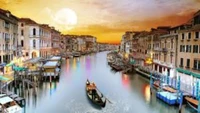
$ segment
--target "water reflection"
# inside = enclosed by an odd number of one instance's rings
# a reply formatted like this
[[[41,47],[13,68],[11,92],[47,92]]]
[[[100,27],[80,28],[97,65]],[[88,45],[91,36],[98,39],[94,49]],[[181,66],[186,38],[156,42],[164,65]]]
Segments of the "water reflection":
[[[70,74],[69,71],[70,66],[69,61],[69,59],[67,59],[66,62],[66,73],[69,74]]]
[[[144,95],[145,100],[148,102],[150,102],[151,97],[150,90],[150,85],[146,84],[147,85],[144,85],[142,90],[144,90],[142,92]]]
[[[76,62],[76,58],[73,58],[73,65],[72,63],[73,67],[73,70],[76,70],[76,64],[77,66]]]
[[[127,89],[129,89],[130,79],[129,81],[130,77],[129,79],[129,75],[125,74],[122,74],[122,85]]]
[[[45,82],[41,83],[37,89],[37,96],[34,96],[33,89],[27,90],[23,90],[23,88],[17,88],[16,92],[21,95],[25,97],[27,102],[26,106],[25,113],[173,113],[177,112],[177,107],[172,107],[167,105],[158,99],[156,99],[155,94],[151,96],[150,93],[149,81],[145,78],[139,75],[135,74],[122,74],[118,72],[116,73],[111,72],[111,67],[107,66],[106,59],[106,52],[102,52],[92,56],[83,56],[79,58],[67,59],[62,65],[61,73],[59,81],[51,82],[53,83]],[[87,98],[85,90],[85,83],[87,76],[91,80],[95,82],[100,90],[107,98],[113,102],[113,104],[107,103],[106,107],[100,110],[95,108],[91,102]],[[184,110],[184,113],[191,113],[187,111],[189,110]]]

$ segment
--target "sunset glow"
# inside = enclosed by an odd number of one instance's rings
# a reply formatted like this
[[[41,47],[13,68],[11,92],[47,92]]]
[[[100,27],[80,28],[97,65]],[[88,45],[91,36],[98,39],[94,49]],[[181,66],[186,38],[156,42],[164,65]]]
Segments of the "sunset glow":
[[[192,17],[193,13],[199,10],[200,2],[199,0],[139,0],[141,1],[135,0],[98,0],[47,0],[0,0],[0,7],[4,9],[10,10],[13,14],[19,17],[27,17],[32,19],[39,23],[45,23],[55,27],[65,34],[80,34],[93,35],[97,37],[97,41],[102,42],[119,43],[121,37],[125,31],[132,30],[150,30],[150,28],[159,26],[160,25],[175,26],[186,22]]]

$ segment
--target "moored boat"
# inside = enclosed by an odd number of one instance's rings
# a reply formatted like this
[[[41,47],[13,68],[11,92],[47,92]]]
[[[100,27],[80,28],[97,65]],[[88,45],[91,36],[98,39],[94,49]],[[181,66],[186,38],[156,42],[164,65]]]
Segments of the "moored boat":
[[[120,66],[115,64],[110,64],[110,65],[114,70],[118,71],[122,71],[124,69]]]
[[[106,98],[104,102],[102,98],[103,98],[103,97],[102,93],[98,91],[95,84],[90,82],[88,79],[86,82],[86,92],[89,99],[95,104],[101,107],[105,107],[106,103]]]
[[[80,57],[81,55],[81,53],[79,52],[74,52],[73,55],[75,57]]]
[[[186,95],[185,99],[188,105],[195,110],[198,111],[198,100],[197,100],[194,98],[187,96]]]
[[[8,113],[21,113],[22,112],[22,108],[11,98],[7,95],[5,94],[0,94],[0,108],[1,112],[5,113],[3,112]]]

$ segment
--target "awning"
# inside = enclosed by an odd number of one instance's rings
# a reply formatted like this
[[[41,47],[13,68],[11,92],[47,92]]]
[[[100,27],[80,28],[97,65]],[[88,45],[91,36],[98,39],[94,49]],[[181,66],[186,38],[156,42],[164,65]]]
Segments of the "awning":
[[[36,63],[41,62],[39,61],[44,60],[44,59],[40,57],[36,57],[38,58],[35,58],[25,61],[25,63],[35,64]]]
[[[14,71],[24,71],[28,68],[23,67],[19,67],[15,66],[13,68]]]
[[[0,80],[3,81],[8,81],[10,79],[5,77],[1,75],[0,75]]]
[[[51,58],[50,61],[58,61],[62,58],[59,56],[55,56]]]
[[[191,72],[191,75],[197,78],[200,78],[200,74]]]
[[[58,63],[58,61],[50,61],[48,62],[42,66],[45,68],[56,68]]]
[[[10,63],[5,66],[9,67],[14,65],[14,61],[11,61]]]
[[[189,75],[191,75],[192,71],[191,73],[190,71],[179,68],[175,69],[179,72]]]

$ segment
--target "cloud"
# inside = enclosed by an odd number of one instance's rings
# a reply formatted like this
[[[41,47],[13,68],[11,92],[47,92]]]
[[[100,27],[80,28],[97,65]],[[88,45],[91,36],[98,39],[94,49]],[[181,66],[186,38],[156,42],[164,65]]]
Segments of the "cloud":
[[[50,19],[51,20],[47,23],[51,25],[51,26],[55,26],[54,27],[63,31],[66,31],[71,29],[74,28],[74,27],[77,23],[77,18],[76,13],[72,10],[68,8],[62,8],[55,12],[53,12],[50,8],[46,7],[41,11],[41,15],[48,15],[45,17]]]

